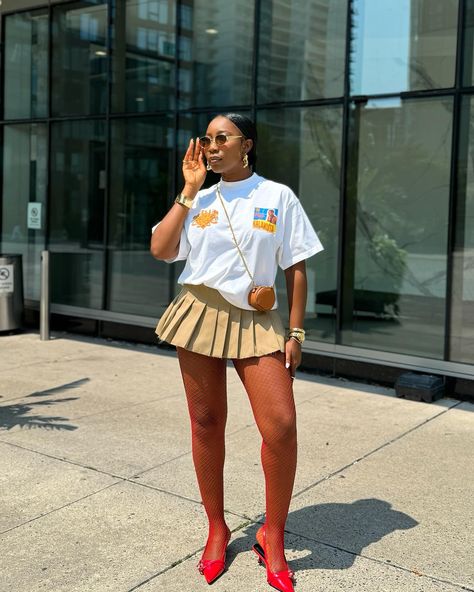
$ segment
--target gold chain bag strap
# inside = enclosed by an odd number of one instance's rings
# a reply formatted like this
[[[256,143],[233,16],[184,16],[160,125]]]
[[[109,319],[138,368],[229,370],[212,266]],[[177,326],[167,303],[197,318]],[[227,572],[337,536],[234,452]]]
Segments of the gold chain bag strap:
[[[252,282],[252,288],[248,294],[248,304],[257,310],[265,312],[271,310],[275,302],[275,292],[273,286],[259,286],[255,285],[254,278],[250,272],[245,259],[236,239],[229,216],[226,209],[222,195],[220,191],[219,185],[217,185],[217,193],[228,221],[228,224],[231,231],[234,243],[242,259],[245,268]]]

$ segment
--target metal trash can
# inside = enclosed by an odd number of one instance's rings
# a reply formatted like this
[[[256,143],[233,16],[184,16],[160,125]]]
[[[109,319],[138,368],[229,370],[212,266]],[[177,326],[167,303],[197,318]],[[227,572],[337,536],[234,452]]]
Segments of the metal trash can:
[[[23,323],[24,306],[23,289],[22,255],[4,255],[0,254],[0,332],[9,331],[21,328]]]

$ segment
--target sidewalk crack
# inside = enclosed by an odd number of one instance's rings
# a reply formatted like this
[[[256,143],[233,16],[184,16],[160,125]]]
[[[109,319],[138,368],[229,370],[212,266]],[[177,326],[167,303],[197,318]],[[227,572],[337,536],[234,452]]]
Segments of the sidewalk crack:
[[[463,401],[459,401],[452,406],[429,418],[384,443],[343,466],[304,488],[293,495],[292,499],[300,496],[321,483],[332,478],[365,459],[385,448],[400,440],[409,434],[423,427],[427,424],[454,409],[463,403]]]

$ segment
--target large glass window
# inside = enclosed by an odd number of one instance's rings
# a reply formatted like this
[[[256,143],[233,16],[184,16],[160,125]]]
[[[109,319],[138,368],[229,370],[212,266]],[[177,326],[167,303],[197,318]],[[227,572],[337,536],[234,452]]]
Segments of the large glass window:
[[[6,17],[5,22],[5,77],[6,81],[4,97],[4,115],[6,119],[45,117],[47,113],[48,91],[47,87],[48,69],[48,15],[46,10],[26,12]]]
[[[104,199],[106,184],[105,155],[105,124],[101,121],[81,121],[60,122],[52,124],[50,223],[50,249],[52,253],[52,302],[99,309],[103,307],[104,220]]]
[[[457,34],[458,0],[354,0],[352,15],[352,53],[350,77],[352,95],[394,93],[414,90],[453,87],[455,79],[455,63]]]
[[[210,5],[208,0],[183,0],[184,16],[189,12],[184,25],[181,29],[179,42],[180,78],[180,107],[199,106],[214,106],[241,105],[250,103],[252,98],[252,80],[254,17],[254,2],[250,0],[232,0],[232,2],[215,2]],[[192,30],[187,27],[192,18]]]
[[[398,98],[358,104],[353,110],[353,142],[350,150],[351,166],[345,242],[344,344],[438,358],[444,356],[444,335],[450,167],[453,99],[427,99],[402,102]]]
[[[106,113],[107,69],[107,4],[99,0],[82,0],[78,2],[68,3],[54,7],[53,12],[52,89],[52,112],[53,116]]]
[[[338,107],[315,107],[302,109],[269,110],[258,112],[258,131],[259,135],[257,172],[270,179],[287,184],[295,191],[319,236],[325,250],[307,261],[308,294],[305,323],[309,339],[335,342],[335,324],[339,214],[340,161],[342,136],[342,108]],[[280,271],[277,282],[278,296],[283,318],[288,321],[285,279]]]
[[[455,246],[453,262],[453,276],[451,326],[451,359],[461,362],[474,363],[474,99],[467,96],[464,100],[461,122],[459,167],[458,172],[458,189],[455,234]]]
[[[40,253],[44,247],[46,215],[47,161],[48,148],[47,143],[47,128],[45,124],[23,124],[19,125],[6,125],[3,130],[3,188],[1,238],[0,252],[8,254],[23,254],[24,293],[26,298],[38,300],[40,288]]]
[[[137,119],[113,121],[112,132],[111,196],[109,212],[109,248],[108,283],[109,287],[108,308],[115,311],[147,316],[159,316],[169,302],[169,265],[153,259],[149,251],[152,225],[161,219],[170,207],[172,171],[175,165],[173,157],[174,130],[172,117]]]
[[[324,97],[336,97],[343,95],[344,85],[344,76],[347,0],[335,2],[328,0],[295,0],[284,2],[276,0],[264,0],[261,4],[258,75],[258,102],[265,102],[291,100],[301,100]]]
[[[175,95],[175,3],[168,0],[125,0],[114,2],[114,19],[115,33],[113,47],[113,78],[112,109],[117,112],[148,112],[173,108]]]

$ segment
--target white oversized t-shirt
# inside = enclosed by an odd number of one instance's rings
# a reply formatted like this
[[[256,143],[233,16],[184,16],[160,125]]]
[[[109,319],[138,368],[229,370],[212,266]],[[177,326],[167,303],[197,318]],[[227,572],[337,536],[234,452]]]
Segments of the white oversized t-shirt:
[[[237,241],[256,284],[270,286],[274,284],[278,265],[284,270],[294,264],[310,257],[323,249],[320,241],[298,199],[289,187],[266,179],[254,173],[249,179],[235,182],[220,181],[219,186]],[[224,298],[232,304],[243,309],[254,310],[248,303],[248,296],[252,283],[237,249],[234,244],[226,215],[214,185],[197,193],[183,227],[177,256],[166,261],[170,263],[180,260],[186,260],[185,267],[178,279],[179,284],[205,285],[219,291]]]

